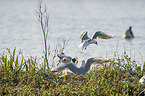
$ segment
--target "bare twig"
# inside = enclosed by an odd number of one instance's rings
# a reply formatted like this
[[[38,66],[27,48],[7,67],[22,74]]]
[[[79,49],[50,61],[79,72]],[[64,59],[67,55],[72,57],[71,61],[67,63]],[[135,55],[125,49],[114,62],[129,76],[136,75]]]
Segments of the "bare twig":
[[[44,46],[45,61],[47,64],[48,69],[49,67],[48,59],[49,53],[49,46],[47,46],[48,41],[47,43],[48,39],[49,27],[49,17],[50,17],[47,12],[46,4],[41,0],[40,0],[37,12],[38,14],[38,20],[40,23],[43,34]]]
[[[61,36],[61,37],[58,38],[58,42],[60,45],[59,44],[60,50],[59,48],[59,53],[64,53],[64,49],[65,49],[69,41],[70,40],[66,37]]]

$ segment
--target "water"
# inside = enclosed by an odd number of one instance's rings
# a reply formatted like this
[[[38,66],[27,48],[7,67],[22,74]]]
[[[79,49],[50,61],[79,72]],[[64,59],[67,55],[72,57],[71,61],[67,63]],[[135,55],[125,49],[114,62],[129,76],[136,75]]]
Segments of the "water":
[[[65,52],[67,54],[74,57],[77,56],[79,60],[86,59],[90,57],[101,57],[110,58],[114,57],[114,52],[117,51],[121,55],[125,51],[134,59],[141,64],[143,63],[145,56],[145,10],[145,5],[144,7],[145,1],[143,0],[93,0],[89,1],[85,0],[49,0],[45,2],[50,16],[50,24],[49,39],[51,46],[51,50],[53,51],[55,45],[58,38],[62,36],[66,39],[70,39],[66,47]],[[36,12],[38,3],[37,0],[24,0],[26,1],[18,0],[1,0],[0,3],[0,53],[2,53],[6,48],[10,48],[11,50],[15,47],[22,50],[25,57],[29,57],[30,55],[35,56],[41,57],[43,54],[43,37],[40,25],[38,21]],[[80,37],[79,39],[80,33],[84,30],[88,30],[88,34],[90,38],[95,31],[100,30],[110,34],[116,35],[115,39],[105,40],[98,40],[98,46],[94,45],[89,46],[86,51],[82,51],[78,46],[80,43]],[[133,31],[136,38],[131,40],[127,40],[122,38],[123,33],[129,26],[133,26]]]

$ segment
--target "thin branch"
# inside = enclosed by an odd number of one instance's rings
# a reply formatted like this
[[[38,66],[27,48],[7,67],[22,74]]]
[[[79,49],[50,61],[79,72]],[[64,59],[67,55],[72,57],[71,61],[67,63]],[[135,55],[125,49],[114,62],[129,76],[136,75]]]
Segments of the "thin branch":
[[[38,20],[40,23],[43,34],[44,44],[44,49],[45,61],[47,64],[48,69],[49,68],[48,57],[49,55],[48,52],[49,54],[48,50],[49,52],[47,44],[48,42],[47,43],[48,39],[49,27],[49,14],[48,16],[47,11],[46,4],[41,0],[39,3],[38,9],[37,12],[38,16]]]

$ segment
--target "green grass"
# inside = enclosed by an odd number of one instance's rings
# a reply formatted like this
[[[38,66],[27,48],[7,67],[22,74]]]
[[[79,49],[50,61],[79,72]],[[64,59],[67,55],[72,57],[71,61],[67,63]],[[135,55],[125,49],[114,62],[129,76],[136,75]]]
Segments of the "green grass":
[[[144,70],[141,70],[141,66],[131,59],[126,53],[126,52],[121,56],[117,56],[115,52],[114,56],[109,63],[109,66],[104,65],[103,67],[97,67],[92,70],[83,77],[79,77],[72,75],[73,76],[69,76],[63,75],[65,76],[61,77],[62,74],[54,74],[48,70],[50,69],[46,67],[46,64],[45,59],[43,63],[39,64],[37,62],[37,57],[33,57],[31,56],[26,61],[20,51],[16,56],[16,47],[11,53],[10,49],[9,49],[5,50],[9,53],[7,54],[4,52],[0,57],[0,95],[33,95],[31,96],[38,95],[53,95],[51,96],[60,95],[92,95],[101,95],[99,96],[106,95],[137,95],[141,93],[145,88],[145,85],[143,85],[139,84],[139,80],[145,73],[145,64],[144,62],[143,69]]]

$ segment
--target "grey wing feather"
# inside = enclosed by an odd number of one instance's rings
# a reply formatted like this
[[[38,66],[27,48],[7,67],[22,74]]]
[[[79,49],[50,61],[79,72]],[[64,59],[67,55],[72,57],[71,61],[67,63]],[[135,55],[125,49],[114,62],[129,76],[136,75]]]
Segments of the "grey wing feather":
[[[76,74],[78,70],[78,69],[74,64],[70,63],[67,63],[59,65],[51,70],[53,72],[60,72],[66,69],[66,68],[70,70],[74,73]]]
[[[85,40],[90,39],[87,34],[87,31],[83,31],[80,35],[81,41],[82,42]]]
[[[114,35],[112,35],[99,31],[97,32],[95,32],[92,38],[93,39],[109,39],[114,37]]]
[[[57,56],[61,59],[65,57],[69,59],[72,59],[72,57],[64,55],[65,54],[57,54]]]
[[[90,70],[90,66],[93,64],[102,64],[106,62],[109,62],[109,60],[102,58],[89,58],[86,63],[85,65],[84,63],[85,72],[88,72]]]
[[[89,44],[88,40],[86,40],[78,46],[81,48],[83,49],[81,50],[88,48],[86,47],[90,45]]]

